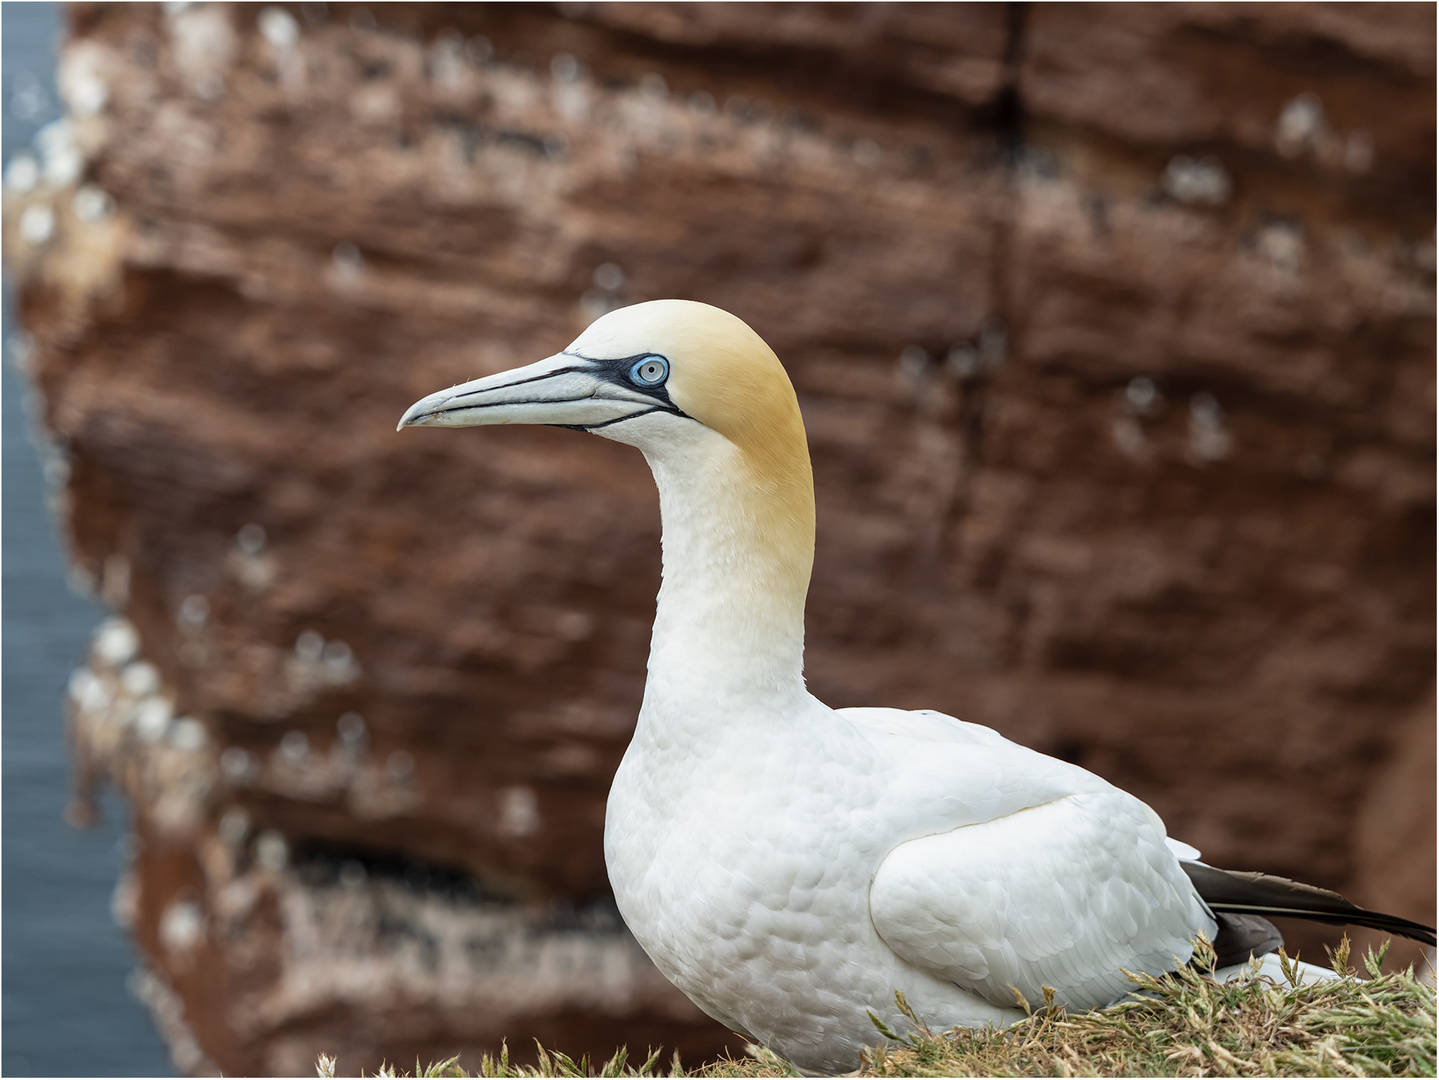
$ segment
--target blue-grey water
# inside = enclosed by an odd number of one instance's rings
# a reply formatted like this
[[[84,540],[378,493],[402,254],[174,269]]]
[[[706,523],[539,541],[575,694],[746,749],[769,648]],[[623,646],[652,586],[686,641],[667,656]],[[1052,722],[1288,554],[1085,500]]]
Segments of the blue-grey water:
[[[128,993],[126,983],[137,957],[108,911],[120,863],[125,824],[123,805],[110,795],[102,826],[78,831],[62,821],[70,782],[61,708],[63,686],[103,611],[67,590],[62,544],[45,507],[45,484],[32,441],[29,393],[13,365],[19,331],[8,286],[4,289],[3,440],[0,619],[3,678],[0,682],[0,806],[3,810],[0,964],[3,969],[3,1008],[0,1012],[0,1070],[7,1076],[106,1076],[173,1075],[172,1066],[145,1007]],[[54,87],[54,54],[61,19],[55,3],[0,4],[0,99],[3,103],[3,160],[26,147],[39,127],[60,115]]]

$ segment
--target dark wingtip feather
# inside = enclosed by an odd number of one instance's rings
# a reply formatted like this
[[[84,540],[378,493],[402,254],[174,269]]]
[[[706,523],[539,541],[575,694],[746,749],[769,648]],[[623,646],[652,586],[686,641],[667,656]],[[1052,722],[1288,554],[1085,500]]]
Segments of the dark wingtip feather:
[[[1224,967],[1247,962],[1252,956],[1262,956],[1284,946],[1283,936],[1274,924],[1259,916],[1222,912],[1214,912],[1218,926],[1212,946],[1215,954],[1215,967]]]
[[[1410,938],[1432,946],[1436,944],[1435,928],[1407,919],[1361,908],[1334,892],[1273,875],[1217,869],[1202,863],[1181,861],[1181,865],[1201,897],[1213,911],[1262,916],[1289,916],[1338,925],[1358,925]]]

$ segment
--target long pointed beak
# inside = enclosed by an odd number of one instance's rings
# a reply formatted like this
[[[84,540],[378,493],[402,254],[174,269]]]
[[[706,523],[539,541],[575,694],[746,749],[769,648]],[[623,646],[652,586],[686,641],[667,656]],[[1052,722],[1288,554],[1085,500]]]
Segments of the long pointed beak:
[[[666,406],[663,401],[612,380],[603,366],[574,355],[559,354],[533,364],[479,379],[428,396],[412,404],[402,417],[396,430],[411,426],[448,426],[455,427],[512,424],[553,425],[585,429],[600,427]]]

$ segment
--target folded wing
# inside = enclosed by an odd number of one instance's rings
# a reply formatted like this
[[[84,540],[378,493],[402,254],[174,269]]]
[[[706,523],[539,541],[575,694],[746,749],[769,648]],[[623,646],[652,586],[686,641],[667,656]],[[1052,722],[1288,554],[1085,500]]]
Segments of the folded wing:
[[[1119,999],[1131,989],[1120,968],[1156,973],[1173,969],[1190,958],[1192,935],[1201,930],[1212,938],[1217,926],[1166,843],[1162,822],[1144,803],[1115,788],[1070,795],[999,819],[905,842],[887,855],[876,872],[870,895],[871,918],[881,938],[906,961],[963,987],[1000,1006],[1013,1005],[1015,987],[1031,1002],[1042,1001],[1043,987],[1053,987],[1058,1001],[1073,1008],[1095,1007]]]

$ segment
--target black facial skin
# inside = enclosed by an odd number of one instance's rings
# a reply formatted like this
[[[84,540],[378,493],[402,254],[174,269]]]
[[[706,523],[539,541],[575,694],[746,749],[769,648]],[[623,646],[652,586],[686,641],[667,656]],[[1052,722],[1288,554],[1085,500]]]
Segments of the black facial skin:
[[[630,415],[592,425],[547,425],[572,430],[591,431],[662,410],[683,418],[691,418],[673,403],[664,382],[652,386],[636,382],[629,377],[630,370],[639,361],[659,354],[647,352],[621,358],[591,358],[567,350],[560,355],[574,356],[596,366],[592,368],[577,368],[563,370],[583,370],[595,376],[631,390],[637,390],[655,399],[656,404],[652,407]]]

